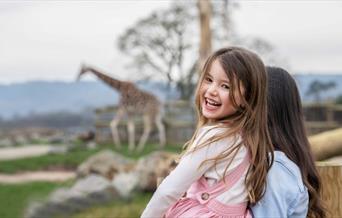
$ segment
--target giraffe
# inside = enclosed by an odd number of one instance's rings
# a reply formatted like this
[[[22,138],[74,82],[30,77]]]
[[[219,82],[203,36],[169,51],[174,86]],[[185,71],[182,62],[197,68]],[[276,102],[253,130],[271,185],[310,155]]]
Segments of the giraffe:
[[[154,95],[140,89],[134,84],[131,82],[118,80],[113,78],[93,67],[83,64],[82,65],[77,80],[79,80],[82,75],[87,72],[91,72],[101,80],[112,88],[119,92],[121,96],[116,114],[110,124],[111,131],[114,143],[118,149],[121,148],[121,144],[118,129],[118,125],[123,116],[127,115],[128,119],[127,124],[129,146],[129,150],[132,151],[135,149],[135,132],[134,115],[138,114],[143,116],[144,130],[136,149],[140,152],[142,151],[152,129],[153,123],[155,123],[158,129],[160,145],[160,148],[164,147],[166,142],[164,125],[162,121],[162,104]]]

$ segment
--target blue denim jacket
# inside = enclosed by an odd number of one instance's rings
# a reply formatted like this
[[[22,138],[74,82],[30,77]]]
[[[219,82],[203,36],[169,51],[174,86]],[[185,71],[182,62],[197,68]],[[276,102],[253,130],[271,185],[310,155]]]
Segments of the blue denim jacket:
[[[284,153],[279,151],[274,151],[274,162],[269,172],[268,171],[266,191],[264,197],[255,205],[251,209],[254,217],[259,218],[305,217],[307,216],[309,200],[307,188],[304,186],[299,168],[295,163],[288,159]]]

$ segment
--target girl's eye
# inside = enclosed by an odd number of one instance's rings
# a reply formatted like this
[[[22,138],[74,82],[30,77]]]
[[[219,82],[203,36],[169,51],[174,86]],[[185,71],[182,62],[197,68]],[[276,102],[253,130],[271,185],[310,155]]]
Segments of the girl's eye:
[[[225,89],[230,89],[230,87],[228,85],[224,84],[221,86]]]
[[[212,79],[210,77],[206,77],[205,80],[208,82],[212,82]]]

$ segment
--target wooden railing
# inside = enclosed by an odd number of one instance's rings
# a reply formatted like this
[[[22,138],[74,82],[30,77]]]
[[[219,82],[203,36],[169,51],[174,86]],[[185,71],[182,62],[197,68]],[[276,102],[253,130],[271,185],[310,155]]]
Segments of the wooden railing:
[[[304,104],[303,107],[305,119],[305,124],[309,135],[313,135],[321,132],[337,128],[342,126],[342,105],[332,104]]]
[[[166,129],[166,133],[167,143],[172,144],[182,144],[186,141],[190,139],[194,131],[195,125],[195,119],[196,115],[195,111],[193,107],[190,103],[182,101],[174,101],[165,103],[164,108],[164,116],[163,121],[165,125]],[[111,142],[111,136],[109,127],[109,123],[114,117],[118,106],[109,106],[111,107],[101,108],[96,110],[96,119],[95,123],[96,133],[96,142]],[[134,116],[136,128],[135,130],[136,134],[136,139],[140,137],[143,131],[143,123],[142,116],[137,115],[135,118]],[[119,133],[122,140],[124,143],[127,139],[127,134],[126,119],[124,118],[119,125]],[[149,142],[158,142],[158,136],[155,128],[149,137]]]
[[[165,112],[164,121],[166,128],[168,142],[181,144],[190,138],[194,130],[195,124],[196,114],[192,104],[184,101],[174,101],[165,103],[164,108]],[[304,106],[305,124],[309,135],[313,135],[325,131],[342,127],[342,105],[324,104],[306,104]],[[96,121],[95,125],[96,129],[96,139],[98,142],[109,141],[111,140],[109,125],[110,120],[114,117],[118,106],[109,106],[111,107],[100,108],[96,110]],[[137,139],[142,132],[143,125],[141,116],[136,116],[135,118]],[[125,124],[126,120],[123,119],[119,126],[120,135],[123,140],[127,139],[127,133]],[[157,135],[152,133],[150,140],[152,142],[157,142],[158,138]]]

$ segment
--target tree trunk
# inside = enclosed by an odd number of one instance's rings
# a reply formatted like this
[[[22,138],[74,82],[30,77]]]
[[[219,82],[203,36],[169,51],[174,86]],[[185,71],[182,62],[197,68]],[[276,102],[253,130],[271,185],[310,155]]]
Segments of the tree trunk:
[[[309,137],[309,141],[311,145],[313,153],[317,161],[318,160],[324,160],[335,156],[339,156],[342,155],[342,128],[332,130],[328,131],[312,136]]]
[[[205,62],[205,61],[210,54],[211,52],[211,39],[212,41],[211,33],[210,24],[212,9],[210,0],[198,0],[198,4],[197,4],[199,12],[200,24],[200,38],[199,59],[199,69],[201,70]]]

